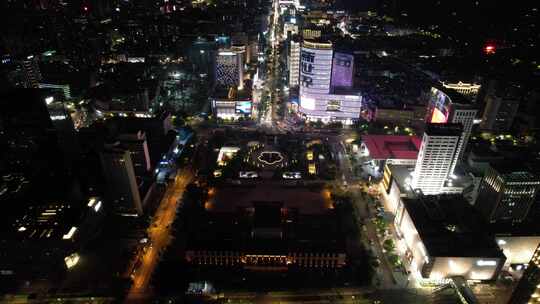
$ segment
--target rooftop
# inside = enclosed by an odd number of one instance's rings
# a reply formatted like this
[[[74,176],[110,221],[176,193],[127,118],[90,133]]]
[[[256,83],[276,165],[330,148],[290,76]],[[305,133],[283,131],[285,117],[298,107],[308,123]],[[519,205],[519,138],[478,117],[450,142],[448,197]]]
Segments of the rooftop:
[[[540,183],[540,178],[526,169],[524,166],[518,166],[517,167],[515,163],[501,162],[489,164],[499,175],[501,175],[505,182],[522,182],[526,181]]]
[[[427,135],[434,136],[460,136],[462,132],[462,125],[457,123],[448,123],[444,124],[436,123],[428,123],[427,125],[426,123],[426,128],[425,132]]]
[[[254,202],[282,202],[284,208],[293,209],[298,209],[300,214],[323,214],[333,207],[328,191],[319,187],[314,188],[300,187],[297,186],[293,187],[267,181],[260,183],[244,186],[226,186],[215,190],[215,194],[209,200],[207,210],[211,212],[228,213],[234,213],[239,208],[249,208],[254,206]]]
[[[472,104],[470,100],[465,96],[457,91],[457,90],[449,88],[446,88],[442,86],[437,86],[436,88],[441,91],[445,93],[450,99],[454,105],[468,105],[472,106]]]
[[[444,195],[440,196],[425,196],[415,199],[403,198],[403,204],[411,218],[430,256],[464,257],[491,257],[496,258],[504,256],[498,247],[494,239],[486,230],[486,225],[478,212],[460,195]]]
[[[371,158],[376,159],[417,159],[418,152],[421,144],[421,139],[415,136],[399,135],[365,135],[361,137],[363,142],[369,151]]]

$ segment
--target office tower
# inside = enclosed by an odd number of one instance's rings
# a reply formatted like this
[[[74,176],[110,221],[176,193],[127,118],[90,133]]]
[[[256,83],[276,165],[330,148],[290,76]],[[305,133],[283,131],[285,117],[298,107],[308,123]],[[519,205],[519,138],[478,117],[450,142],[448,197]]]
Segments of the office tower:
[[[49,95],[47,90],[33,89],[18,89],[7,92],[0,97],[0,127],[3,131],[4,142],[9,144],[0,151],[4,164],[8,168],[20,172],[38,173],[41,169],[45,171],[56,167],[61,168],[62,161],[67,164],[77,155],[77,148],[72,119],[61,102],[56,102],[54,97]]]
[[[331,83],[333,88],[345,88],[349,89],[353,87],[354,64],[354,56],[350,54],[335,52],[332,65],[332,79]]]
[[[47,106],[48,112],[54,128],[59,147],[64,153],[64,161],[67,167],[71,167],[72,162],[80,156],[80,147],[78,141],[73,120],[63,101],[55,97],[62,94],[51,95],[47,95],[44,100]],[[53,90],[48,89],[45,92],[55,93]]]
[[[457,154],[463,127],[459,124],[427,124],[423,137],[414,172],[411,185],[413,189],[420,189],[425,195],[434,195],[439,194],[446,180],[451,173],[452,165]]]
[[[122,215],[129,216],[135,216],[143,214],[142,204],[133,164],[130,151],[122,148],[117,144],[106,146],[100,156],[103,170],[107,184],[107,197],[116,212]]]
[[[317,42],[304,40],[301,50],[300,59],[300,95],[305,95],[328,94],[330,90],[331,71],[333,55],[333,45],[329,42]]]
[[[432,87],[430,92],[430,96],[427,113],[426,122],[430,123],[453,124],[458,123],[462,125],[462,134],[460,140],[456,157],[453,161],[449,174],[453,173],[456,166],[462,159],[468,143],[474,122],[477,110],[465,97],[456,91],[451,89],[447,89],[443,90],[438,88]]]
[[[31,55],[25,59],[21,62],[23,69],[25,77],[26,83],[25,87],[30,88],[38,88],[39,84],[42,80],[42,76],[39,67],[38,60],[35,56]]]
[[[518,284],[514,290],[510,299],[509,304],[520,304],[537,303],[540,295],[540,245],[536,250],[534,254]]]
[[[216,65],[215,72],[217,84],[222,86],[229,87],[238,87],[238,89],[243,89],[243,63],[242,54],[230,48],[231,49],[219,49],[216,59]]]
[[[505,165],[499,164],[490,166],[482,180],[478,192],[478,196],[476,201],[476,205],[489,222],[520,222],[525,219],[535,199],[537,193],[540,188],[540,178],[526,170],[522,170],[517,164],[511,164]]]
[[[493,95],[487,95],[485,99],[485,106],[480,127],[483,130],[494,132],[503,132],[508,131],[511,127],[519,107],[519,101],[513,98],[509,98]]]
[[[292,89],[292,87],[297,87],[299,84],[300,61],[300,41],[294,38],[290,40],[289,71],[289,85]]]
[[[149,172],[151,168],[150,156],[147,143],[146,134],[142,131],[138,131],[137,133],[127,134],[122,134],[118,136],[118,140],[121,146],[126,149],[130,152],[131,158],[135,172],[136,176],[142,176]]]

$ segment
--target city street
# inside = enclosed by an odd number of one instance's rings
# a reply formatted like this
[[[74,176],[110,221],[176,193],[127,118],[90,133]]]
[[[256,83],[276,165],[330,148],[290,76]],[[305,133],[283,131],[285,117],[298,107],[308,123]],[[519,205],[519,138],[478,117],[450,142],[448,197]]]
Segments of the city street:
[[[171,240],[171,233],[170,226],[173,222],[175,218],[177,208],[186,187],[193,179],[194,176],[191,168],[184,168],[179,170],[179,173],[172,184],[168,187],[166,192],[155,215],[148,231],[149,239],[149,244],[146,252],[142,252],[140,257],[141,261],[140,266],[135,270],[132,287],[128,294],[127,299],[128,302],[146,297],[150,279],[158,263],[161,252],[167,247]]]

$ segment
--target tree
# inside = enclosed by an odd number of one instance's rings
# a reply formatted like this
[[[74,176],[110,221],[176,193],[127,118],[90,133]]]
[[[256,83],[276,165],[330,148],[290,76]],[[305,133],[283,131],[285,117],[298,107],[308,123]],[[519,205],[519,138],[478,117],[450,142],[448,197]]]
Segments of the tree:
[[[383,248],[388,252],[393,252],[395,249],[395,245],[393,240],[391,239],[386,239],[383,243]]]

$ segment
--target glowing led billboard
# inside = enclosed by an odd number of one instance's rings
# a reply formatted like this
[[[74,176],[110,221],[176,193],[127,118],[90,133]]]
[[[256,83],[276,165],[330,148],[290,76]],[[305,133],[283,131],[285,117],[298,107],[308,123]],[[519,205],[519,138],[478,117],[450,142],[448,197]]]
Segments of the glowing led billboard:
[[[428,114],[428,121],[426,122],[433,123],[447,123],[449,117],[451,104],[451,100],[445,93],[438,89],[432,87]]]
[[[301,96],[301,107],[310,110],[315,110],[316,106],[316,103],[314,98],[307,97]]]
[[[252,102],[250,101],[237,101],[236,104],[235,111],[237,114],[241,114],[250,115],[252,110]]]
[[[331,72],[333,55],[332,44],[328,43],[313,43],[304,41],[300,54],[300,94],[328,94],[330,89]]]
[[[331,83],[333,87],[352,87],[353,83],[354,58],[352,55],[341,53],[336,52],[333,59],[332,66],[332,74]]]

